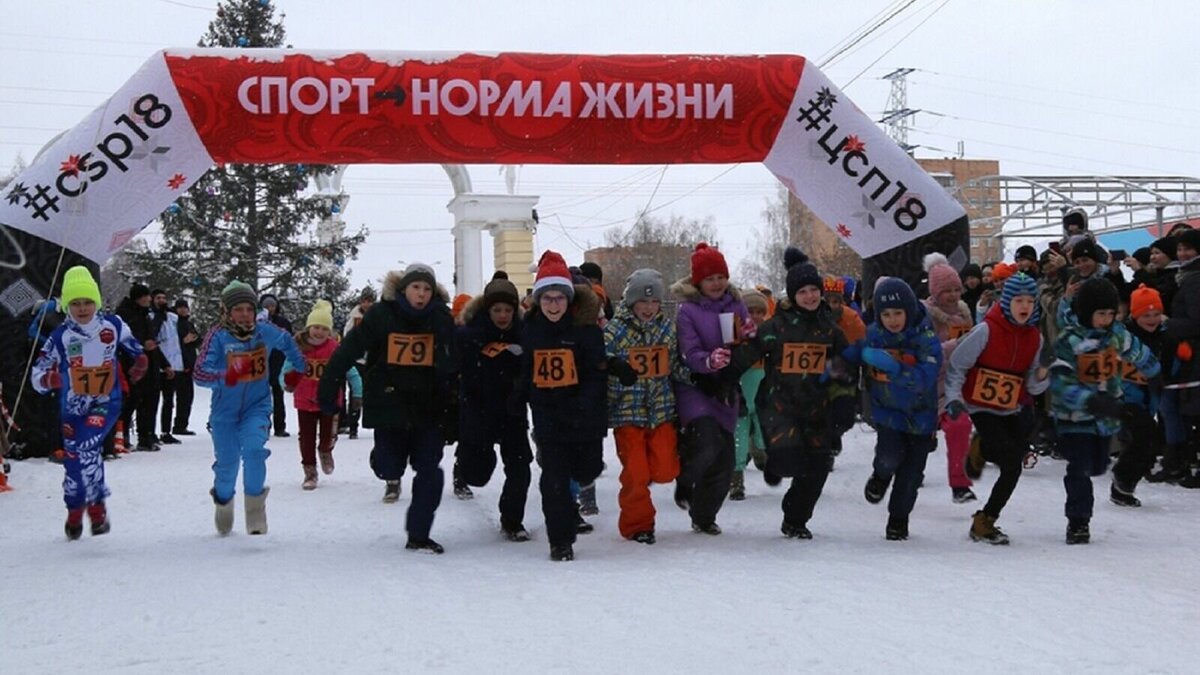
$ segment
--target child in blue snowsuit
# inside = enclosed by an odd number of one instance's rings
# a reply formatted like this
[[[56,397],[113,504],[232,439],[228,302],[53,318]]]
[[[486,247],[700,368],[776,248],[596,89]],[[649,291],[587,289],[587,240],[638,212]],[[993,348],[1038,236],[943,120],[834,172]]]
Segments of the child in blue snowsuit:
[[[873,305],[875,319],[868,327],[860,358],[868,367],[864,377],[871,400],[871,414],[877,433],[873,472],[864,489],[865,498],[871,503],[881,502],[891,481],[895,480],[888,506],[889,516],[885,532],[887,540],[907,540],[909,516],[915,504],[928,456],[937,446],[936,433],[938,426],[938,381],[942,360],[942,348],[924,308],[906,282],[897,278],[885,278],[875,286]],[[856,344],[849,351],[860,349]]]
[[[294,370],[284,377],[288,386],[295,387],[303,377],[306,361],[291,335],[270,323],[255,321],[256,295],[249,285],[234,280],[221,293],[221,322],[210,331],[201,344],[194,369],[194,383],[213,390],[209,423],[214,444],[214,486],[210,491],[216,507],[215,522],[218,533],[223,536],[231,532],[234,519],[233,502],[239,465],[243,466],[243,487],[245,494],[246,526],[248,534],[265,534],[267,530],[265,502],[269,488],[265,488],[267,450],[266,445],[271,425],[272,403],[268,364],[271,351],[282,351]]]
[[[105,443],[121,414],[122,398],[117,351],[121,350],[136,358],[129,376],[136,381],[146,373],[148,363],[140,344],[118,316],[96,312],[102,301],[98,286],[86,267],[76,266],[67,270],[62,284],[62,302],[68,309],[67,319],[47,339],[31,372],[32,385],[40,394],[58,391],[64,449],[64,501],[68,510],[65,532],[68,539],[75,540],[82,535],[85,508],[91,523],[91,535],[102,535],[111,530],[104,501],[110,494],[106,484],[102,454]]]

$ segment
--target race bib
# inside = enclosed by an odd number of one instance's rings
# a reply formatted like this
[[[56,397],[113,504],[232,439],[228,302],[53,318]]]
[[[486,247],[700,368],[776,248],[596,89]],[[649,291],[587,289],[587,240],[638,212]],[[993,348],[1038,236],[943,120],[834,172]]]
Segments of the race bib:
[[[91,367],[78,366],[70,368],[71,389],[74,394],[83,396],[96,397],[108,395],[112,390],[116,380],[112,362],[108,362],[103,365]]]
[[[1011,374],[980,367],[977,371],[977,375],[970,399],[988,406],[1005,410],[1012,410],[1017,408],[1023,383],[1020,377]]]
[[[1114,350],[1108,349],[1103,352],[1080,354],[1076,357],[1076,367],[1078,378],[1082,383],[1096,385],[1103,383],[1115,377],[1122,363]]]
[[[948,334],[950,339],[957,339],[968,333],[974,327],[967,324],[953,324],[948,327]]]
[[[243,383],[257,381],[266,377],[268,373],[267,357],[266,348],[261,346],[251,351],[233,352],[227,353],[227,369],[234,370],[234,363],[245,362],[244,372],[240,373],[237,383]]]
[[[323,376],[328,360],[329,359],[314,359],[312,360],[306,360],[306,366],[305,377],[309,379],[318,380]]]
[[[825,368],[827,345],[812,343],[784,343],[783,348],[780,370],[782,374],[797,375],[819,375],[824,373]]]
[[[418,334],[390,333],[388,339],[387,362],[392,365],[408,367],[432,367],[434,363],[434,336],[430,334]]]
[[[534,350],[533,361],[533,385],[538,388],[559,388],[578,384],[578,376],[573,351],[569,349],[542,349]]]
[[[1138,370],[1134,364],[1125,362],[1123,364],[1123,371],[1122,375],[1123,379],[1139,386],[1148,386],[1148,379]]]
[[[509,344],[504,342],[491,342],[484,346],[481,352],[485,357],[493,358],[505,352],[509,346]]]
[[[645,346],[633,347],[629,349],[628,362],[641,379],[658,378],[666,376],[670,373],[670,356],[666,345]]]

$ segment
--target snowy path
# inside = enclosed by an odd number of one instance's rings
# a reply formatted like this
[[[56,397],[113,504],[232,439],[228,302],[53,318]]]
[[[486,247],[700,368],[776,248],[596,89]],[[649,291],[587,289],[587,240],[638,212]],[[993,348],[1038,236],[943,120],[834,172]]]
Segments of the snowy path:
[[[608,471],[598,482],[596,533],[579,538],[575,563],[549,563],[535,479],[525,521],[535,540],[521,545],[501,540],[496,509],[502,473],[466,503],[449,494],[450,452],[446,453],[447,487],[432,535],[448,549],[440,558],[403,551],[409,476],[399,505],[380,504],[382,485],[366,467],[370,438],[338,442],[336,472],[311,493],[303,492],[296,439],[271,439],[269,536],[244,535],[240,496],[235,534],[223,540],[213,533],[209,437],[203,434],[156,454],[133,454],[109,465],[111,535],[71,543],[62,537],[61,469],[40,459],[14,463],[14,492],[0,496],[4,533],[0,546],[8,571],[0,601],[0,667],[6,672],[365,672],[373,670],[476,672],[786,672],[1194,672],[1200,659],[1200,492],[1143,484],[1143,509],[1125,511],[1107,502],[1108,478],[1097,479],[1097,510],[1090,547],[1064,545],[1062,463],[1048,460],[1026,473],[1000,523],[1014,540],[1009,548],[970,543],[965,535],[975,504],[951,504],[942,450],[932,456],[907,543],[883,540],[886,509],[862,500],[874,436],[855,429],[816,511],[813,542],[786,541],[779,534],[781,489],[770,489],[753,468],[747,473],[748,500],[726,504],[718,519],[726,534],[713,538],[689,532],[687,515],[672,505],[671,486],[656,486],[659,543],[650,547],[622,540],[616,530],[617,461],[609,441]],[[200,391],[192,427],[203,429],[208,397]],[[985,496],[996,473],[990,468],[976,490]]]

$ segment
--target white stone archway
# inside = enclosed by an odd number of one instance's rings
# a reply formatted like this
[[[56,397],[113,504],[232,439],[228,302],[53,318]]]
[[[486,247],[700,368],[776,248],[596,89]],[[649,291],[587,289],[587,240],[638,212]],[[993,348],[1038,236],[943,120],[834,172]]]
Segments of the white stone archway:
[[[454,215],[455,222],[452,230],[454,237],[456,292],[473,294],[481,293],[485,284],[482,272],[482,233],[486,230],[493,235],[493,255],[495,269],[503,269],[519,290],[532,287],[534,276],[528,269],[533,262],[533,236],[535,229],[534,210],[539,196],[507,194],[483,194],[474,192],[467,166],[459,164],[443,164],[456,195],[447,205],[447,210]]]

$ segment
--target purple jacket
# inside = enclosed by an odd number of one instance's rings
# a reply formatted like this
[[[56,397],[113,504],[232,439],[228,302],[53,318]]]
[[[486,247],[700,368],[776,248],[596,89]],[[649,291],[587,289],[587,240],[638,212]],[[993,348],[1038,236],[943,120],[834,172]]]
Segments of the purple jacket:
[[[714,349],[725,346],[721,338],[718,314],[732,312],[736,315],[735,324],[740,325],[749,315],[736,289],[732,287],[717,301],[703,296],[688,278],[673,284],[671,290],[681,301],[677,316],[678,344],[681,357],[692,372],[703,374],[715,372],[706,364],[706,359]],[[727,405],[705,395],[697,388],[690,384],[675,382],[678,410],[682,426],[703,416],[712,416],[724,428],[733,433],[738,415],[736,399],[733,405]]]

